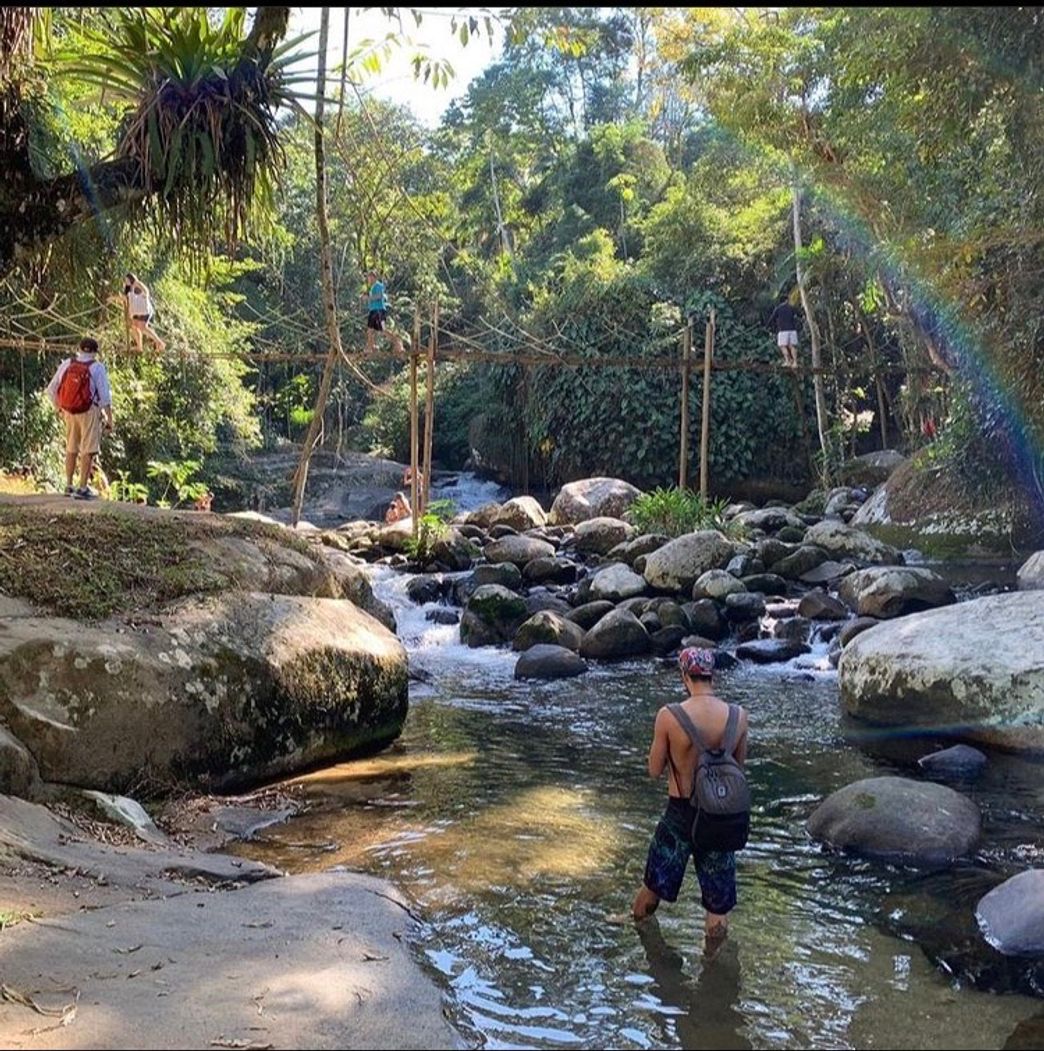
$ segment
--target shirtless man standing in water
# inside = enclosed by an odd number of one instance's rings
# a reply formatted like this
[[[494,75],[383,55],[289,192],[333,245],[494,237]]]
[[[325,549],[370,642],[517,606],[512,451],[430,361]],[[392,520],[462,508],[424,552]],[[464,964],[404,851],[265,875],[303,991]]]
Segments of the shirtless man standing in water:
[[[652,916],[661,901],[676,902],[690,855],[693,859],[705,911],[705,936],[709,945],[722,939],[727,932],[728,912],[736,905],[735,853],[720,851],[693,851],[689,836],[695,816],[690,797],[698,759],[697,747],[665,705],[657,713],[648,761],[649,776],[657,780],[668,768],[668,802],[649,847],[644,882],[634,901],[631,912],[636,921]],[[730,706],[714,695],[712,684],[715,660],[713,650],[689,648],[680,653],[679,664],[687,696],[681,705],[710,747],[722,747]],[[748,713],[741,707],[734,756],[741,766],[746,764]]]

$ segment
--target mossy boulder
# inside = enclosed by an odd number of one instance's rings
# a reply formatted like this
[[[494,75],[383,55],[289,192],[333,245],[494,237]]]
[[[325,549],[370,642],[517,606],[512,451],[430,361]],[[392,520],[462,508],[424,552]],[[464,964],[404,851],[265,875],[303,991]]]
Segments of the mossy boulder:
[[[978,844],[981,832],[981,816],[977,804],[947,786],[897,777],[879,777],[861,780],[836,791],[815,810],[808,822],[808,829],[813,838],[835,848],[882,859],[932,865],[946,864],[970,853]]]
[[[396,637],[372,617],[345,601],[249,592],[189,598],[142,624],[108,621],[92,626],[61,618],[30,618],[0,622],[0,717],[29,752],[42,779],[118,793],[181,783],[208,790],[248,784],[347,756],[357,750],[390,742],[399,733],[407,711],[407,655]]]

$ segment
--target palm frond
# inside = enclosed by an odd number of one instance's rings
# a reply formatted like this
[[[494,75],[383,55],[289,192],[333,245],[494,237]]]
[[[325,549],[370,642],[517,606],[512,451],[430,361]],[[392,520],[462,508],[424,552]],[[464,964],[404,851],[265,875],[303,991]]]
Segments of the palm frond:
[[[86,26],[57,60],[63,73],[99,89],[107,100],[126,104],[127,111],[119,138],[117,156],[134,160],[145,196],[143,213],[163,236],[199,257],[211,249],[216,231],[232,246],[264,205],[286,162],[277,124],[280,109],[300,110],[294,89],[302,78],[289,70],[302,56],[296,49],[308,38],[303,35],[260,54],[247,46],[243,8],[227,8],[220,21],[212,21],[205,8],[125,8],[113,10],[110,28],[103,34]]]

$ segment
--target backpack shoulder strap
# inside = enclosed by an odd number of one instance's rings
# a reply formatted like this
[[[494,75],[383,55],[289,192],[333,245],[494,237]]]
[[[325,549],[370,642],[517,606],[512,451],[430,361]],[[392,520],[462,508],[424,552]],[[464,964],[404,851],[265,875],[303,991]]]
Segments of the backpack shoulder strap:
[[[688,735],[696,747],[701,751],[707,751],[706,744],[700,732],[680,703],[672,703],[666,707]]]
[[[724,733],[722,748],[727,755],[733,755],[736,746],[738,742],[739,734],[740,710],[738,706],[734,704],[729,704],[729,713]]]

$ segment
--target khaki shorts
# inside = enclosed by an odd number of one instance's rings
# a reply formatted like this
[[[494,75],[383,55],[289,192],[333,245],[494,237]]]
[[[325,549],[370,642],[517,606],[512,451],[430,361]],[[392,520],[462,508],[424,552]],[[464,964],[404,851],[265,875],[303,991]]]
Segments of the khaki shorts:
[[[99,406],[93,405],[86,412],[77,414],[63,413],[66,422],[67,438],[66,450],[68,454],[74,453],[81,456],[100,453],[102,430],[102,412]]]

